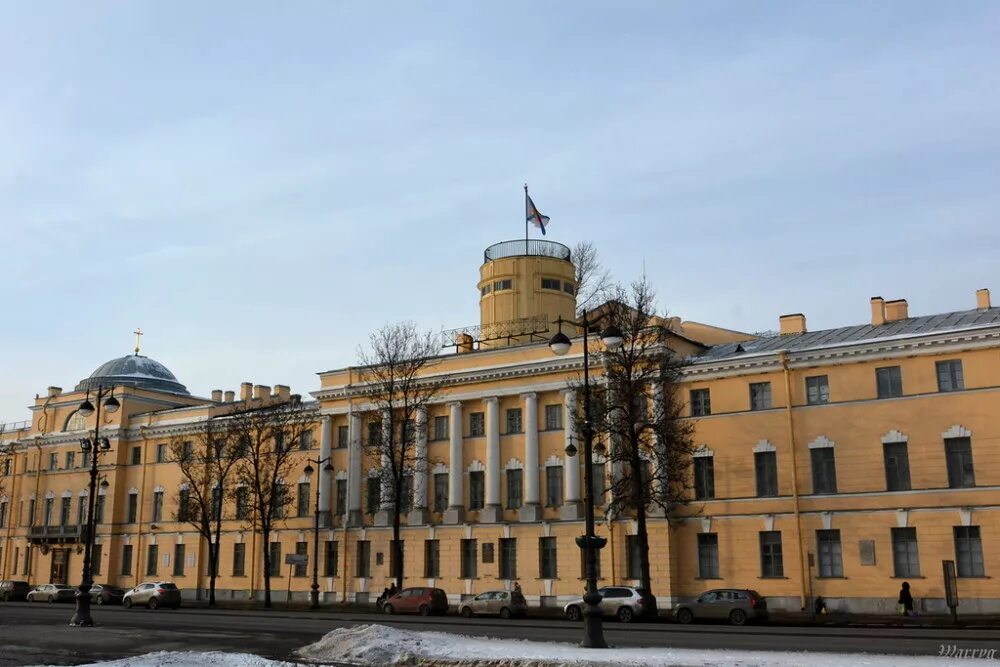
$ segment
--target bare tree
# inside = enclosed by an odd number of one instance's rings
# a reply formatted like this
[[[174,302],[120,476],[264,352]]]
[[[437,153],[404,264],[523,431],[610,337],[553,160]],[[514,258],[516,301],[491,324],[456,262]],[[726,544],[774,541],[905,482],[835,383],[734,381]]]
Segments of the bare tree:
[[[270,548],[270,536],[276,524],[283,521],[292,502],[292,496],[286,482],[296,462],[293,454],[307,431],[311,430],[312,412],[304,409],[298,396],[294,394],[289,400],[271,403],[263,402],[232,413],[229,419],[232,436],[236,439],[237,462],[236,467],[236,480],[248,489],[251,508],[250,519],[251,527],[262,535],[262,554],[264,589],[264,607],[271,608],[271,586],[272,566]]]
[[[417,450],[417,440],[426,434],[426,423],[417,417],[440,391],[441,381],[426,376],[436,363],[439,337],[430,332],[420,333],[412,321],[387,325],[371,334],[369,340],[370,350],[358,350],[362,368],[360,376],[365,396],[371,407],[361,419],[370,425],[364,441],[364,449],[378,475],[369,478],[369,484],[379,484],[381,505],[392,511],[392,574],[399,588],[403,585],[402,545],[400,539],[401,514],[412,501],[412,474],[427,463],[426,452]]]
[[[577,286],[577,307],[580,312],[592,308],[600,302],[612,288],[611,274],[603,265],[600,259],[595,245],[588,241],[580,241],[572,248],[572,254]]]
[[[206,421],[193,436],[178,436],[170,441],[171,460],[177,463],[184,480],[175,500],[176,508],[175,520],[187,522],[196,529],[207,544],[209,564],[209,606],[214,607],[216,603],[216,581],[219,569],[219,555],[222,523],[224,519],[224,500],[231,494],[237,466],[240,460],[239,441],[232,429],[232,423],[224,418],[213,418]]]
[[[640,587],[651,591],[647,519],[649,508],[660,507],[670,518],[689,498],[693,444],[693,423],[683,418],[683,402],[679,386],[684,360],[671,349],[671,337],[664,318],[656,314],[655,293],[644,277],[627,288],[618,287],[612,292],[613,298],[601,308],[605,325],[617,327],[622,333],[624,342],[618,350],[604,352],[604,383],[593,393],[592,411],[595,436],[608,441],[607,459],[611,467],[610,500],[606,512],[611,515],[628,514],[636,518],[640,571]]]

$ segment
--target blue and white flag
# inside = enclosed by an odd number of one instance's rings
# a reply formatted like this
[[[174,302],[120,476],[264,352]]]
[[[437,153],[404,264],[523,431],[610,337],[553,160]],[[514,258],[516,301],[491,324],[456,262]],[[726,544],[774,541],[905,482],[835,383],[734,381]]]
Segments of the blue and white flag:
[[[540,229],[544,237],[546,231],[546,226],[548,225],[550,218],[542,214],[537,208],[528,194],[526,189],[525,193],[526,199],[526,221],[533,224]]]

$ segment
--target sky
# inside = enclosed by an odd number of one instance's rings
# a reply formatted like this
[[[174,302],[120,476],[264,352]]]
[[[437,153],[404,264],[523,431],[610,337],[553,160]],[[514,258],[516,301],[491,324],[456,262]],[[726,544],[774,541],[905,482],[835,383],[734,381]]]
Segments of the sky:
[[[550,223],[547,238],[570,245],[591,240],[615,278],[627,282],[646,272],[666,314],[750,332],[777,328],[782,313],[803,312],[812,330],[867,322],[871,295],[908,299],[912,315],[974,308],[976,288],[991,287],[1000,301],[1000,3],[945,2],[516,2],[21,2],[0,0],[0,232],[4,241],[0,305],[0,421],[27,420],[33,397],[51,384],[69,389],[108,359],[132,352],[136,326],[144,331],[142,352],[165,364],[197,396],[241,383],[287,384],[303,396],[319,387],[317,372],[354,364],[370,332],[389,322],[412,319],[423,329],[449,329],[478,323],[478,268],[485,246],[524,235],[524,182]]]

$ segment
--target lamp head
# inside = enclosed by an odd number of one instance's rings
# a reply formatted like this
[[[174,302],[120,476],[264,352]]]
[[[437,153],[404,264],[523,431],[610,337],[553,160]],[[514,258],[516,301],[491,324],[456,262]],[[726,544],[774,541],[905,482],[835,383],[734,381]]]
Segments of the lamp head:
[[[324,467],[324,471],[329,472],[330,472],[334,471],[334,467],[331,462],[327,462],[327,463]]]
[[[549,340],[549,347],[553,353],[559,356],[565,355],[571,349],[571,341],[565,334],[559,331]]]
[[[95,410],[93,405],[88,398],[84,402],[79,405],[78,411],[82,416],[87,417],[93,414]]]
[[[81,438],[79,442],[81,450],[85,452],[91,450],[91,443],[89,438]]]
[[[109,439],[106,437],[102,437],[100,440],[100,445],[102,450],[107,451],[105,450],[110,450],[111,447]]]
[[[610,325],[602,332],[601,337],[602,341],[605,347],[608,351],[614,352],[621,348],[624,341],[622,332],[618,328],[613,325]]]
[[[304,469],[304,474],[308,477],[309,477],[313,474],[314,470],[311,464],[307,464],[307,465]]]
[[[576,455],[578,451],[576,446],[575,446],[572,441],[565,447],[566,454],[571,457]]]
[[[114,413],[118,411],[120,407],[120,403],[114,396],[110,396],[104,403],[104,408],[106,412],[110,413]]]

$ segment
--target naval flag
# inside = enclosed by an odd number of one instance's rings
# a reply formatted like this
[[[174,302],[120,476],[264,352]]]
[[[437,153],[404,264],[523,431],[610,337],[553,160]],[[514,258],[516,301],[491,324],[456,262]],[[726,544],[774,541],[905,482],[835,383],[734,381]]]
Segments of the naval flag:
[[[525,187],[526,205],[526,222],[530,222],[540,229],[544,237],[546,231],[546,226],[548,225],[550,218],[542,214],[537,208],[528,194]]]

